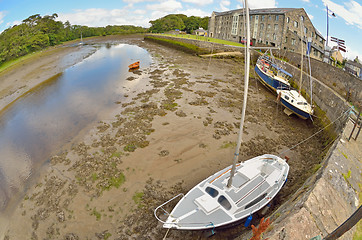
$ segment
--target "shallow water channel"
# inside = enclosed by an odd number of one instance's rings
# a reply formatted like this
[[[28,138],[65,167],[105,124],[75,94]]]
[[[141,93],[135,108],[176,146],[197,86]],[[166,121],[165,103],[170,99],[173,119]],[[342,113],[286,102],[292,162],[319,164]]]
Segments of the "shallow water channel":
[[[152,59],[148,52],[140,47],[126,44],[110,45],[99,45],[96,52],[81,62],[65,70],[62,74],[55,76],[29,92],[23,97],[7,108],[0,116],[0,212],[6,208],[10,200],[14,199],[27,189],[27,186],[40,168],[50,159],[51,155],[57,153],[63,146],[71,141],[80,131],[88,126],[101,120],[101,113],[114,108],[117,101],[121,100],[123,95],[120,89],[127,84],[126,78],[132,74],[128,69],[128,65],[136,60],[141,60],[141,68],[150,66]]]

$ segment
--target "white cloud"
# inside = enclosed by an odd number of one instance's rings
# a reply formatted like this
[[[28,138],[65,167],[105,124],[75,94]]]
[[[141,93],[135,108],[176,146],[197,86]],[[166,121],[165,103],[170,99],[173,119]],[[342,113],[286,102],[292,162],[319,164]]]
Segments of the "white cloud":
[[[23,22],[21,21],[16,20],[16,21],[6,23],[6,28],[11,27],[17,25],[19,25]]]
[[[148,26],[148,20],[146,20],[142,14],[145,12],[136,12],[138,13],[130,12],[127,8],[121,9],[111,9],[113,10],[94,8],[89,9],[76,10],[72,13],[58,13],[58,20],[64,22],[68,20],[73,25],[86,25],[92,27],[100,27],[110,25],[127,25]]]
[[[148,4],[146,7],[146,9],[155,11],[166,12],[173,12],[177,10],[182,8],[182,4],[180,2],[173,0],[169,0],[156,4]]]
[[[123,0],[123,2],[131,4],[145,2],[149,2],[153,0]]]
[[[4,18],[6,14],[5,15],[5,11],[0,11],[0,23],[1,25],[4,21],[3,18]]]
[[[197,5],[202,6],[210,4],[214,3],[213,2],[213,0],[182,0],[183,2],[192,3]]]
[[[351,60],[354,60],[356,57],[357,55],[359,60],[360,59],[361,61],[362,57],[362,53],[361,51],[357,51],[353,49],[348,49],[347,47],[347,52],[345,53],[345,57]],[[342,55],[344,56],[343,52]]]
[[[201,17],[210,16],[211,14],[200,9],[188,9],[186,10],[182,10],[177,12],[177,13],[182,14],[183,14],[189,17],[192,16],[196,16]]]
[[[249,1],[248,4],[250,9],[254,9],[269,8],[276,8],[276,1],[274,0],[264,0],[262,1]],[[238,0],[242,5],[243,7],[243,0]]]
[[[228,11],[229,9],[230,3],[231,2],[227,0],[223,0],[221,1],[220,2],[220,10],[223,11]]]
[[[309,19],[312,20],[314,19],[314,16],[310,14],[308,14]]]
[[[355,1],[351,0],[348,2],[344,2],[344,6],[333,2],[329,0],[322,0],[324,4],[328,6],[329,10],[333,11],[337,16],[343,18],[348,25],[352,25],[356,26],[361,29],[362,29],[362,13],[361,15],[362,9],[362,5],[361,5]]]
[[[301,1],[309,3],[311,1],[309,0],[303,0]]]
[[[135,14],[142,15],[146,14],[146,11],[144,10],[139,9],[132,12]]]

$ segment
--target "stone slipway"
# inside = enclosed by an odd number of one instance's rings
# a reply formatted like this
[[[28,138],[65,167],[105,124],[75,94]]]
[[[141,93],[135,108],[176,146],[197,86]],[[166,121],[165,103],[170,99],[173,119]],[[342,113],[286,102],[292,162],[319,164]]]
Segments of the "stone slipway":
[[[286,203],[272,214],[271,218],[277,218],[272,225],[270,231],[264,234],[264,238],[283,240],[289,240],[310,239],[318,235],[324,237],[336,229],[341,224],[350,217],[360,204],[358,196],[361,190],[358,184],[362,184],[361,178],[362,154],[362,137],[348,141],[353,125],[352,121],[348,120],[345,128],[339,139],[331,149],[331,154],[326,163],[325,168],[321,168],[315,177],[306,182],[304,186]],[[351,240],[353,236],[354,228],[338,239]],[[357,132],[355,129],[353,137]]]

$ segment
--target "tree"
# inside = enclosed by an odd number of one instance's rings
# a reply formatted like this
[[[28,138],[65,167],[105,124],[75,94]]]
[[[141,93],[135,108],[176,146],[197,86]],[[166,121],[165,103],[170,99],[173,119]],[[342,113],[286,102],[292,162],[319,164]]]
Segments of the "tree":
[[[23,20],[21,24],[12,26],[0,33],[0,65],[7,61],[23,56],[31,52],[45,48],[48,46],[56,45],[62,42],[80,38],[82,33],[83,37],[97,36],[114,34],[135,33],[146,32],[146,29],[141,27],[129,26],[107,26],[106,28],[102,27],[91,27],[76,25],[71,25],[68,20],[64,24],[60,21],[54,20],[59,16],[55,13],[53,14],[42,17],[38,14],[33,15]],[[173,21],[177,22],[177,18]]]
[[[208,29],[208,24],[209,18],[207,17],[202,18],[194,16],[188,17],[186,15],[180,14],[170,14],[158,19],[148,22],[151,23],[151,27],[149,29],[150,32],[157,33],[161,33],[166,32],[172,30],[178,29],[183,31],[184,30],[189,33],[191,33],[195,30],[201,27],[206,30]]]
[[[201,19],[200,23],[200,27],[201,27],[206,30],[208,29],[209,17],[205,17]]]
[[[354,62],[359,63],[360,63],[359,58],[358,60],[358,56],[356,56],[354,60]]]
[[[188,17],[184,22],[185,26],[185,30],[186,32],[191,34],[195,30],[199,28],[200,26],[201,19],[200,17],[190,16],[192,17]]]

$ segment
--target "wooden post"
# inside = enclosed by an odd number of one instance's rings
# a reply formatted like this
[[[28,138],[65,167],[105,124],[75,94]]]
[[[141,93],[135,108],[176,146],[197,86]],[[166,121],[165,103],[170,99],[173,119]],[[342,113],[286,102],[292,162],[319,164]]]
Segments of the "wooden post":
[[[361,109],[358,114],[357,118],[352,130],[350,135],[348,139],[349,142],[351,138],[355,129],[358,124],[361,112]],[[356,138],[357,140],[357,136],[358,136],[357,134]],[[358,133],[359,135],[359,132]]]

